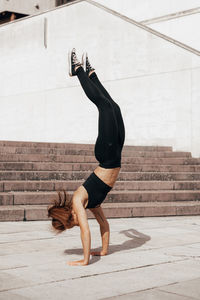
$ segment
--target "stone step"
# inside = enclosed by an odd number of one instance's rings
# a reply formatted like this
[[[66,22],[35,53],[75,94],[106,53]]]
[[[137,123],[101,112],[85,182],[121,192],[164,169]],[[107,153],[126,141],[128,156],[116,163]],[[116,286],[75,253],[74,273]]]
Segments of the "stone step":
[[[58,162],[79,163],[77,162],[84,163],[98,163],[94,156],[72,155],[52,155],[32,154],[1,154],[0,157],[0,162],[54,162]],[[128,157],[124,156],[126,157],[122,157],[122,163],[141,164],[172,165],[200,165],[200,158],[156,158],[134,157]]]
[[[91,171],[0,171],[0,181],[7,180],[64,180],[82,180],[87,178],[91,173]],[[190,172],[181,172],[177,173],[173,172],[120,172],[117,180],[128,180],[126,181],[134,180],[147,181],[151,180],[162,181],[179,180],[177,181],[184,180],[182,181],[200,180],[200,173]]]
[[[64,189],[73,191],[79,187],[83,182],[83,180],[58,181],[51,181],[4,181],[0,182],[0,192],[21,191],[55,191]],[[200,190],[200,181],[116,181],[113,190],[154,190]]]
[[[178,202],[156,202],[152,203],[148,202],[122,203],[103,203],[102,206],[104,213],[107,218],[111,218],[140,217],[165,216],[172,216],[195,215],[200,215],[200,201],[182,201]],[[0,221],[23,221],[44,220],[48,220],[51,224],[51,218],[47,218],[47,205],[25,205],[11,206],[0,206]],[[94,218],[93,214],[88,210],[86,210],[89,218]]]
[[[111,191],[107,196],[104,202],[112,202],[110,203],[117,202],[152,202],[163,201],[161,202],[168,201],[187,201],[200,200],[200,191],[182,190],[176,190],[141,191],[137,190],[133,191],[124,190],[126,191]],[[51,192],[8,192],[0,193],[0,205],[23,205],[46,204],[50,204],[53,199],[57,198],[57,193],[53,191]],[[68,194],[72,197],[73,191],[68,190]]]
[[[93,150],[94,148],[94,144],[90,144],[70,143],[59,143],[39,142],[35,142],[17,141],[0,141],[0,146],[15,147],[24,147],[49,148],[64,148],[69,149],[88,150]],[[140,146],[124,145],[124,150],[128,150],[145,151],[172,151],[172,147],[166,146]]]
[[[13,147],[3,146],[1,147],[0,148],[0,154],[39,154],[60,155],[80,155],[93,156],[94,154],[94,150],[84,150],[76,149],[54,148],[47,148],[25,147]],[[190,152],[186,152],[158,151],[137,151],[137,149],[135,150],[123,150],[122,155],[122,156],[133,157],[156,157],[160,158],[165,157],[191,157],[191,153]]]
[[[4,170],[8,171],[10,170],[15,171],[13,170],[26,171],[54,171],[52,170],[59,171],[93,171],[97,167],[97,163],[65,163],[43,162],[0,162],[0,170]],[[134,172],[200,172],[200,165],[152,165],[122,164],[121,171]]]

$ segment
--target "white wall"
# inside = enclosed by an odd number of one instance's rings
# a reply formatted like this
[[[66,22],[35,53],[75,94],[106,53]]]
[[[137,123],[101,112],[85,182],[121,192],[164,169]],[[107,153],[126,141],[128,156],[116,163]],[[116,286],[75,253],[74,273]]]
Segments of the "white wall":
[[[182,12],[196,8],[200,7],[200,0],[166,0],[164,1],[156,0],[96,0],[95,1],[120,13],[130,18],[139,22],[146,20],[162,17],[167,15],[174,14],[178,12]],[[164,22],[162,21],[147,25],[148,26],[160,32],[185,44],[198,50],[200,50],[200,34],[198,28],[200,28],[200,12],[195,14],[187,15],[181,17],[177,17]]]
[[[27,1],[21,0],[0,0],[0,11],[10,11],[25,14],[35,14],[40,12],[45,11],[54,7],[55,7],[55,0],[25,0]],[[34,6],[39,5],[39,9],[38,9]]]
[[[200,105],[200,89],[199,85],[200,73],[200,60],[198,56],[121,19],[85,2],[60,8],[53,11],[0,27],[0,63],[1,67],[0,80],[1,84],[0,95],[0,140],[8,140],[74,142],[94,143],[97,135],[97,109],[85,96],[76,78],[72,78],[68,76],[67,50],[75,46],[81,56],[83,50],[87,50],[100,78],[121,108],[126,128],[126,144],[143,145],[162,145],[173,146],[175,150],[192,151],[194,156],[200,156],[200,139],[199,135],[200,123],[199,117]],[[47,49],[44,46],[44,17],[48,19]]]
[[[200,6],[199,0],[163,0],[165,1],[157,0],[94,0],[94,1],[119,12],[124,15],[139,22],[144,21],[142,20],[150,19],[170,14],[195,8]]]
[[[150,27],[164,34],[182,42],[189,46],[194,48],[200,50],[200,34],[199,30],[200,26],[200,13],[196,13],[198,14],[194,14],[166,21],[148,25]]]

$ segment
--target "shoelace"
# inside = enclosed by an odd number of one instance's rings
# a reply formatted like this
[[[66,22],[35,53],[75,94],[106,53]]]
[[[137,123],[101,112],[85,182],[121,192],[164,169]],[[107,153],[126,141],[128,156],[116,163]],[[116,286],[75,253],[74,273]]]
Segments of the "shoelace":
[[[78,58],[77,60],[76,53],[74,52],[72,52],[72,64],[74,64],[74,65],[79,63]]]
[[[92,69],[92,67],[87,57],[87,68],[88,70]]]

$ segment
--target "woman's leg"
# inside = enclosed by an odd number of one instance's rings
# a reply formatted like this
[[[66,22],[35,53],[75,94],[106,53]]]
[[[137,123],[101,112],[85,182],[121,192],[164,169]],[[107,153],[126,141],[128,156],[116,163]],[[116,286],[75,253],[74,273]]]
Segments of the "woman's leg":
[[[123,146],[125,138],[125,129],[123,120],[120,108],[118,104],[112,99],[110,95],[101,83],[97,76],[96,72],[93,72],[89,77],[90,79],[99,89],[110,102],[112,105],[114,109],[118,125],[119,134],[120,138],[120,144]]]
[[[88,76],[92,81],[101,91],[104,95],[105,96],[107,97],[114,106],[116,105],[118,106],[116,102],[113,101],[115,100],[113,100],[108,92],[102,84],[99,79],[96,73],[97,72],[93,72],[92,74]]]
[[[87,75],[84,71],[82,67],[80,67],[76,70],[76,74],[84,91],[87,96],[97,107],[99,112],[98,131],[98,135],[95,146],[95,155],[97,159],[100,163],[102,162],[106,162],[109,164],[120,154],[116,152],[119,147],[119,134],[117,121],[114,109],[108,98],[104,96],[101,90],[89,79]]]
[[[100,89],[89,79],[84,70],[82,67],[80,67],[76,70],[76,74],[85,93],[88,98],[99,108],[103,106],[110,106],[110,102],[109,101],[104,95]]]

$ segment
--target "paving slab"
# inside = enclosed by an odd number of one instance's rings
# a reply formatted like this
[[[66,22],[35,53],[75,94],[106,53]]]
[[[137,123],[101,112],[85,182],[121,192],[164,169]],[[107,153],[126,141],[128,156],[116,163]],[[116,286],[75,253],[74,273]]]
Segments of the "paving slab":
[[[104,298],[104,300],[145,300],[162,300],[191,300],[193,299],[184,296],[170,293],[164,292],[166,291],[161,291],[155,288],[156,289],[149,289],[146,291],[136,292],[123,295],[119,296],[110,297],[108,298]],[[194,297],[193,300],[195,300]]]
[[[55,299],[59,294],[59,299],[65,299],[69,297],[72,299],[78,299],[81,295],[81,299],[102,299],[109,296],[115,296],[136,291],[143,290],[149,288],[155,288],[171,284],[178,281],[186,281],[188,279],[196,278],[200,277],[200,264],[190,261],[183,261],[181,262],[169,263],[152,266],[149,267],[124,269],[125,270],[108,272],[106,270],[106,266],[104,266],[104,273],[100,274],[96,273],[91,274],[87,274],[87,269],[79,267],[70,269],[71,279],[67,268],[61,267],[63,268],[59,271],[61,264],[57,264],[52,273],[48,270],[45,271],[54,275],[49,282],[42,282],[43,278],[38,271],[37,278],[35,273],[30,281],[30,276],[25,280],[21,280],[21,282],[16,282],[15,276],[7,275],[7,281],[13,284],[18,283],[18,288],[15,284],[13,288],[14,293],[30,299]],[[55,274],[61,274],[65,275],[66,279],[55,280]],[[12,288],[8,291],[12,294]],[[6,296],[3,291],[1,295]],[[41,283],[36,283],[41,279]],[[88,270],[91,269],[88,265]],[[101,259],[97,262],[100,263]]]
[[[182,282],[171,285],[164,287],[160,288],[161,291],[167,292],[172,294],[172,293],[181,295],[195,298],[196,299],[200,299],[200,278],[198,278],[186,282]]]
[[[145,300],[186,300],[194,300],[196,299],[185,296],[171,293],[164,291],[162,291],[160,290],[155,288],[156,289],[149,289],[146,291],[136,292],[123,295],[119,296],[110,297],[108,298],[104,298],[104,300]]]
[[[180,300],[199,299],[200,271],[200,218],[196,216],[179,216],[171,217],[125,218],[117,219],[109,219],[111,232],[110,245],[110,254],[104,257],[92,257],[89,265],[84,267],[71,267],[66,264],[67,260],[81,259],[82,251],[79,228],[77,227],[65,232],[57,236],[52,230],[50,221],[10,222],[0,222],[0,299],[4,300],[53,299],[103,299],[129,299],[140,300],[147,299]],[[92,239],[92,249],[99,249],[101,245],[101,240],[98,223],[90,218],[89,223]]]

